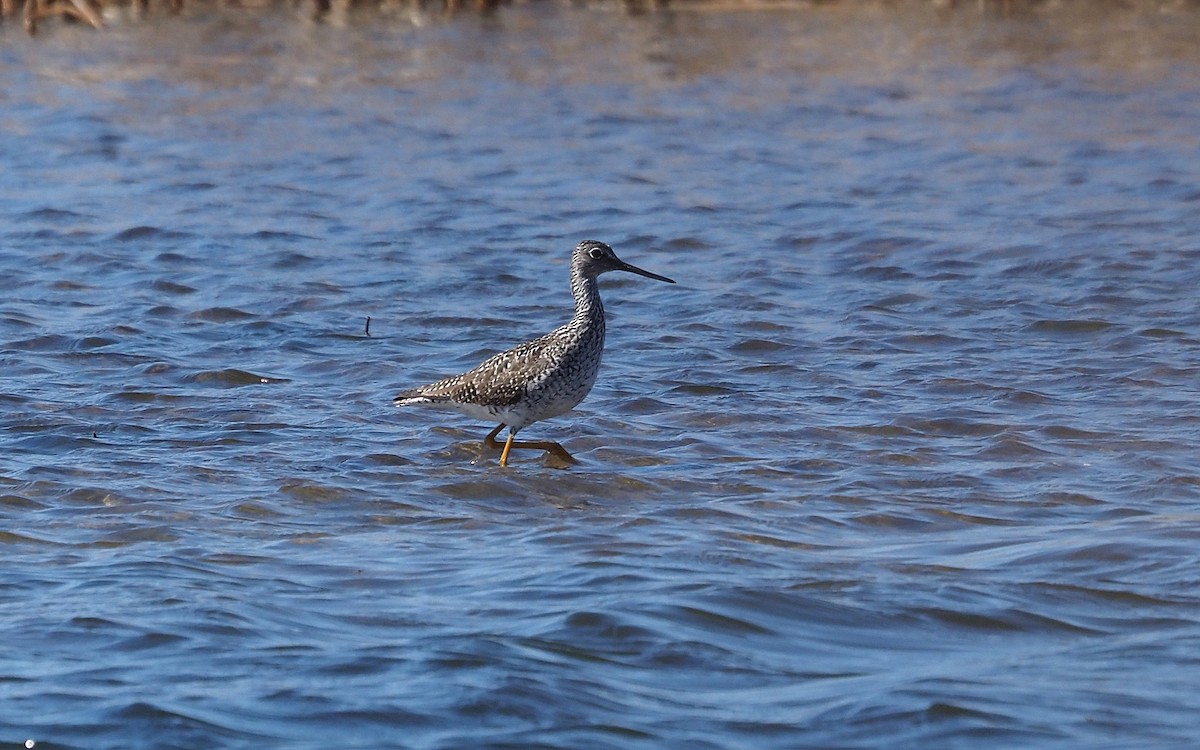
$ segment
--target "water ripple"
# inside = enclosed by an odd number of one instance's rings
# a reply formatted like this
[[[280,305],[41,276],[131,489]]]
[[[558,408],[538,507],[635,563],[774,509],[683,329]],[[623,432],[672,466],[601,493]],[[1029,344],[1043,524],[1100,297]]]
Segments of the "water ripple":
[[[485,14],[334,9],[316,24],[283,10],[114,16],[103,34],[47,22],[38,38],[6,37],[0,137],[0,354],[5,445],[0,475],[5,711],[0,736],[45,747],[692,747],[942,747],[1188,746],[1196,734],[1198,452],[1196,262],[1196,13],[1186,7],[1007,10],[821,7],[748,14],[696,8],[626,14],[519,3]],[[503,473],[481,439],[491,426],[443,412],[394,409],[389,396],[560,325],[570,313],[566,253],[585,236],[610,241],[627,260],[678,279],[674,288],[610,274],[601,281],[610,324],[602,377],[579,410],[521,433],[563,443],[581,462],[568,468],[523,451]]]

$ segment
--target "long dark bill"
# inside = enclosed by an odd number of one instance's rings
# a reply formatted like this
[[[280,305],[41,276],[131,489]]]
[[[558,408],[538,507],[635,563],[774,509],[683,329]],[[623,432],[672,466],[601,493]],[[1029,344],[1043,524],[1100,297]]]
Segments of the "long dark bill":
[[[649,278],[669,283],[676,283],[675,281],[664,276],[658,275],[629,264],[619,260],[620,264],[619,270],[627,271],[633,273]]]

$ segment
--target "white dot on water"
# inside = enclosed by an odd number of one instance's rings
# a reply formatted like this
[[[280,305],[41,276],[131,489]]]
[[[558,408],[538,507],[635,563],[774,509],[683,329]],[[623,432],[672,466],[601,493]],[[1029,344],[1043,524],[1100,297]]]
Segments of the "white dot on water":
[[[24,743],[24,747],[28,750],[35,747],[36,743],[33,739],[27,739]]]

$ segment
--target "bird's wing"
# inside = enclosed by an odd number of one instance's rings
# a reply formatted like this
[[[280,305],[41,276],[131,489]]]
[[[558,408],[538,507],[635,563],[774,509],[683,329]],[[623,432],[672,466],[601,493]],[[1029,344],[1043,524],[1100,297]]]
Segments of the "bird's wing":
[[[400,393],[393,400],[398,404],[417,403],[462,402],[488,406],[509,406],[520,400],[526,385],[534,376],[550,369],[555,365],[560,348],[556,343],[558,339],[551,333],[495,355],[468,372]]]

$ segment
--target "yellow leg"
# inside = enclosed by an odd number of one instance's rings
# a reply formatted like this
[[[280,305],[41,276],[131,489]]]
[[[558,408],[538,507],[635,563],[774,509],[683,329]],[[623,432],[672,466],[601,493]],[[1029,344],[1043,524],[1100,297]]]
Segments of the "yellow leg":
[[[502,467],[507,467],[508,456],[514,443],[515,434],[510,433],[505,443],[499,464]]]
[[[510,435],[504,446],[504,450],[501,457],[501,466],[507,466],[507,457],[511,449],[515,448],[544,450],[550,453],[560,460],[568,464],[575,464],[579,462],[558,443],[550,441],[513,441],[514,436]]]
[[[485,446],[491,449],[499,449],[503,446],[495,439],[501,430],[507,426],[503,422],[495,428],[485,437],[484,442]]]
[[[523,448],[539,449],[547,451],[559,459],[569,464],[576,464],[579,462],[558,443],[551,441],[529,441],[527,442],[518,442],[513,444],[514,447]]]
[[[490,449],[502,449],[499,465],[503,467],[507,466],[509,454],[513,448],[539,449],[547,451],[560,460],[568,464],[577,464],[577,460],[558,443],[550,441],[515,441],[515,435],[511,433],[504,443],[497,441],[495,437],[508,425],[501,423],[484,437],[484,445]]]

